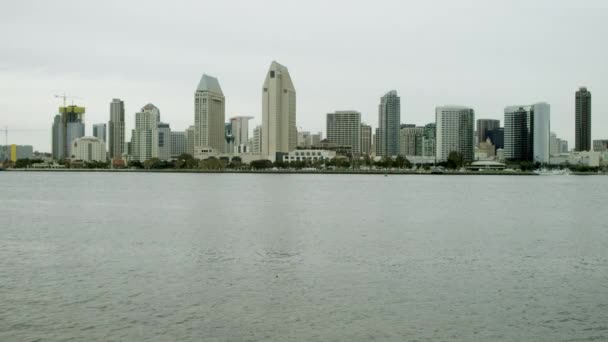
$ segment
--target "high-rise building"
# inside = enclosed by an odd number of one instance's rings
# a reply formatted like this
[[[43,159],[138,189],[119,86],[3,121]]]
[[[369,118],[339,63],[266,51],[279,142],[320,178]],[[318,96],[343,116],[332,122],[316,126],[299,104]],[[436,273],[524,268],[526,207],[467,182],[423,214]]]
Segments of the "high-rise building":
[[[170,124],[166,123],[159,122],[157,125],[156,130],[153,136],[153,149],[152,156],[161,160],[170,160],[171,158],[172,147],[171,144],[171,133]]]
[[[235,139],[234,135],[232,131],[232,126],[231,122],[224,124],[224,137],[225,141],[223,153],[232,153],[234,150],[234,143]]]
[[[273,61],[268,71],[263,85],[262,96],[262,129],[261,152],[263,156],[273,161],[277,158],[277,153],[287,153],[296,149],[297,139],[296,116],[296,92],[288,70],[285,66]]]
[[[124,148],[125,144],[125,111],[124,102],[119,99],[113,99],[110,105],[110,119],[108,125],[108,152],[109,158],[121,158],[123,154],[127,152]]]
[[[33,146],[29,145],[17,145],[13,144],[11,145],[6,145],[4,146],[0,145],[0,161],[4,161],[9,160],[15,162],[20,159],[33,159]]]
[[[575,151],[591,151],[591,127],[592,105],[591,92],[588,91],[586,87],[580,87],[575,96]]]
[[[230,118],[232,132],[234,139],[234,151],[230,152],[241,153],[249,152],[247,149],[249,137],[249,129],[248,122],[254,117],[248,116],[238,116]]]
[[[85,108],[72,105],[59,108],[59,113],[54,120],[52,133],[53,137],[53,158],[57,160],[68,158],[71,156],[72,142],[76,139],[84,136],[85,132],[84,118]]]
[[[297,146],[300,147],[310,147],[312,144],[312,137],[310,131],[298,131],[297,134]]]
[[[339,146],[350,146],[353,155],[361,155],[361,113],[353,110],[348,110],[346,111],[336,111],[333,113],[328,113],[326,119],[326,127],[327,139],[331,142]]]
[[[72,141],[72,152],[71,159],[76,160],[80,160],[89,162],[93,161],[100,162],[105,162],[107,159],[107,155],[105,143],[103,140],[97,137],[81,137]]]
[[[549,147],[550,145],[549,150],[550,156],[560,155],[559,154],[559,140],[556,134],[557,133],[551,132],[550,134]]]
[[[486,134],[488,139],[489,138],[497,150],[500,149],[504,149],[504,128],[500,127],[489,130]]]
[[[263,136],[262,130],[262,126],[259,125],[254,128],[253,132],[252,151],[253,153],[260,154],[262,153],[262,134]]]
[[[604,152],[608,151],[608,140],[604,139],[600,140],[593,140],[593,151],[598,152]]]
[[[173,131],[170,132],[171,142],[171,158],[176,158],[182,154],[187,153],[187,132]]]
[[[323,140],[323,136],[322,132],[318,132],[318,133],[310,135],[311,146],[315,146],[319,145],[322,140]]]
[[[160,111],[152,104],[148,104],[142,108],[141,111],[135,114],[135,128],[132,132],[131,140],[132,158],[141,162],[145,162],[147,160],[157,156],[155,154],[158,150],[155,144],[158,144],[158,120],[160,116]]]
[[[385,94],[381,99],[379,107],[378,131],[376,152],[378,156],[395,156],[399,155],[400,124],[401,120],[400,115],[401,111],[400,98],[395,90],[392,90]]]
[[[492,119],[477,119],[477,126],[476,130],[477,138],[476,144],[482,143],[487,141],[486,140],[489,136],[489,132],[495,129],[500,128],[500,120]]]
[[[550,106],[546,103],[538,103],[530,106],[510,106],[505,108],[505,125],[504,129],[505,159],[517,161],[532,161],[542,163],[548,163],[550,154]]]
[[[186,149],[185,153],[189,154],[189,155],[193,156],[194,152],[195,140],[195,127],[193,126],[189,126],[186,130],[185,132],[186,136]]]
[[[195,93],[195,150],[203,148],[210,148],[218,152],[224,152],[225,146],[225,98],[217,78],[203,74]]]
[[[465,161],[470,163],[474,158],[474,153],[473,142],[474,110],[470,108],[461,106],[444,106],[436,108],[436,161],[439,162],[447,161],[450,153],[455,152],[460,153]]]
[[[433,156],[431,157],[436,157],[436,123],[430,123],[425,125],[422,139],[422,155],[428,157]]]
[[[425,128],[423,127],[417,127],[414,125],[402,125],[400,132],[400,146],[399,150],[400,155],[405,156],[422,156],[423,150],[422,142]]]
[[[568,145],[568,141],[563,139],[559,141],[560,151],[560,153],[568,153],[569,151]]]
[[[98,138],[102,140],[105,144],[106,142],[106,124],[104,123],[100,123],[98,124],[94,124],[93,127],[93,136]]]
[[[361,154],[366,156],[370,156],[372,153],[372,127],[363,123],[361,125]]]

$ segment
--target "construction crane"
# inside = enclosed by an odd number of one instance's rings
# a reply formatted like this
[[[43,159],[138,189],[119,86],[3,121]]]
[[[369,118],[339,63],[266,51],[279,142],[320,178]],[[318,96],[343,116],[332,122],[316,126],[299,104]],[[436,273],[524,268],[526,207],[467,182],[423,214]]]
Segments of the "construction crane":
[[[81,99],[81,98],[74,96],[66,95],[65,93],[61,95],[54,95],[55,98],[59,98],[63,99],[63,106],[66,107],[66,101],[67,99],[71,99],[72,101],[72,105],[74,105],[74,99]]]

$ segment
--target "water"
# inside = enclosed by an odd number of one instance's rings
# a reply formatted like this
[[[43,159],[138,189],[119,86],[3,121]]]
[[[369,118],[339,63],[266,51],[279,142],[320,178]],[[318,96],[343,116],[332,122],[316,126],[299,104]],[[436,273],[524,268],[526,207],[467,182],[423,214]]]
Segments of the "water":
[[[1,173],[0,199],[0,341],[419,341],[608,341],[608,177],[391,176],[339,175],[126,174],[92,173]]]

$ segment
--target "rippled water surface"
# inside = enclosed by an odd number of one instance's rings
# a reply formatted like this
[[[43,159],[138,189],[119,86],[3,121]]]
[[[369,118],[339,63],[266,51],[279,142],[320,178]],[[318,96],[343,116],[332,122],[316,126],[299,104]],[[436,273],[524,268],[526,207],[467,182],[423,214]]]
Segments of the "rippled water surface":
[[[343,175],[251,175],[63,173],[24,173],[0,172],[0,341],[387,341],[608,341],[608,177],[389,176]]]

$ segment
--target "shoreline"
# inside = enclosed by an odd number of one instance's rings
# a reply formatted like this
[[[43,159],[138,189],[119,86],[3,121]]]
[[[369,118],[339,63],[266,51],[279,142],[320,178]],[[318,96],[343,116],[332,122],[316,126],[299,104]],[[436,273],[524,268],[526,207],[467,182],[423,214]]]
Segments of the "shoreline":
[[[276,175],[285,174],[297,174],[342,175],[415,175],[422,176],[426,175],[439,176],[443,175],[454,176],[542,176],[533,172],[476,171],[452,172],[434,173],[426,172],[387,170],[341,170],[337,171],[327,170],[209,170],[187,169],[39,169],[30,168],[26,169],[4,169],[0,171],[13,172],[46,172],[69,173],[174,173],[197,174],[272,174]],[[584,176],[602,176],[607,174],[600,174],[593,172],[573,172],[569,175]]]

